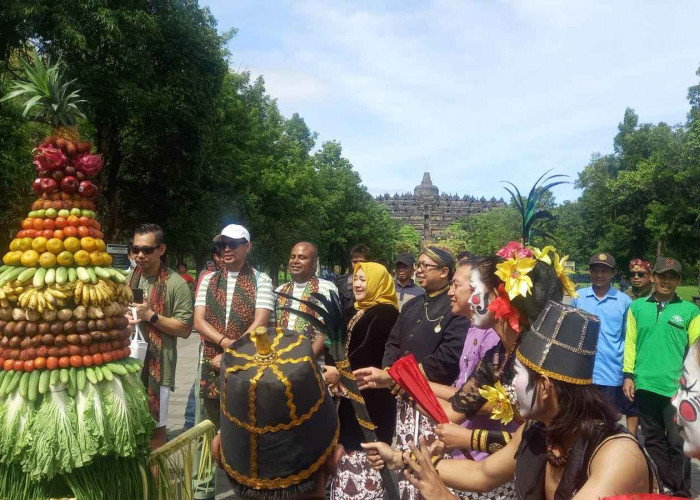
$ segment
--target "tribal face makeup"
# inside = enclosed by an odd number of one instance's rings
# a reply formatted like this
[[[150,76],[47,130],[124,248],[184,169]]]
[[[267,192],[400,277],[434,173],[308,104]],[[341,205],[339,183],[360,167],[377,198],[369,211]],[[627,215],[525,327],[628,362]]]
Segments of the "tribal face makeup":
[[[515,374],[512,385],[518,402],[520,415],[524,419],[530,419],[537,411],[537,403],[536,384],[532,384],[531,377],[529,372],[519,359],[516,359],[514,365]]]
[[[473,269],[471,276],[471,281],[470,285],[473,291],[470,300],[472,324],[478,328],[485,329],[491,328],[494,323],[494,314],[488,308],[490,302],[489,291],[482,281],[478,269]]]
[[[671,402],[677,411],[675,420],[680,428],[680,434],[684,441],[683,452],[690,457],[700,457],[700,350],[700,343],[695,343],[689,350],[685,359],[679,389]]]

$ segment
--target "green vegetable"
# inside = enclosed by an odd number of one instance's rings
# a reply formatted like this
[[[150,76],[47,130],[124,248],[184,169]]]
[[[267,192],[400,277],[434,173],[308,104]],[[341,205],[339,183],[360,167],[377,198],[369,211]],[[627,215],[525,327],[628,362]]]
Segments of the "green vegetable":
[[[86,370],[82,369],[78,371],[77,376],[77,387],[79,391],[83,391],[85,389],[86,385],[86,376],[85,371]]]
[[[50,385],[52,386],[56,386],[60,381],[60,370],[52,370],[50,373]]]
[[[77,372],[75,368],[70,368],[68,372],[69,374],[69,382],[68,386],[69,392],[70,394],[70,389],[72,388],[74,394],[77,384]]]
[[[8,371],[10,372],[6,372],[6,374],[1,384],[0,385],[0,396],[4,396],[7,392],[6,392],[10,382],[14,375],[14,371]]]
[[[129,372],[123,364],[114,362],[111,362],[106,365],[113,373],[119,375],[124,376],[128,374]]]
[[[41,374],[39,381],[38,392],[42,395],[46,394],[49,388],[50,378],[51,372],[45,369]]]
[[[104,380],[104,376],[101,369],[98,367],[96,367],[93,369],[98,383],[102,382]]]
[[[69,380],[69,373],[67,368],[64,368],[60,369],[60,382],[64,384],[66,384]]]
[[[33,370],[30,375],[28,385],[28,399],[33,402],[36,401],[38,394],[38,389],[41,373],[39,370]]]
[[[85,371],[86,371],[86,375],[88,380],[95,386],[98,382],[95,373],[94,369],[91,367],[87,367]]]
[[[6,394],[12,394],[15,390],[19,384],[23,373],[22,371],[15,371],[13,376],[6,390]]]
[[[114,377],[109,367],[105,366],[100,367],[96,368],[101,371],[104,376],[106,380],[111,382],[114,378]]]
[[[28,394],[28,389],[29,383],[30,373],[27,372],[23,372],[20,381],[19,388],[19,392],[22,397],[26,399]]]

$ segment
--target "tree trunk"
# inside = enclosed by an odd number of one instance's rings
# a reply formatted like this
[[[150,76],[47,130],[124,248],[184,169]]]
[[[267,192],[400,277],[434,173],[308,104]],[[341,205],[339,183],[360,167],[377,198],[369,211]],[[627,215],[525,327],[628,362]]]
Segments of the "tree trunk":
[[[659,257],[663,255],[664,251],[664,243],[663,239],[659,238],[657,241],[656,256]]]
[[[99,149],[105,155],[106,185],[104,191],[104,199],[106,203],[107,211],[104,232],[106,241],[113,241],[117,230],[118,196],[118,189],[117,182],[119,171],[121,167],[123,159],[120,144],[118,131],[115,127],[107,125],[103,127],[98,127],[98,139]]]

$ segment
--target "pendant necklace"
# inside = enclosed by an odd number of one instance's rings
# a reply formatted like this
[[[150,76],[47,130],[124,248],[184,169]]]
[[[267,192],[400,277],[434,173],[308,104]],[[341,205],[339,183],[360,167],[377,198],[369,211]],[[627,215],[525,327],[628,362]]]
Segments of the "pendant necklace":
[[[433,323],[437,322],[437,324],[434,329],[435,334],[436,333],[440,333],[442,329],[440,323],[440,321],[444,318],[444,314],[439,317],[436,319],[431,319],[428,315],[428,303],[424,301],[424,306],[425,316],[426,318],[429,322]]]

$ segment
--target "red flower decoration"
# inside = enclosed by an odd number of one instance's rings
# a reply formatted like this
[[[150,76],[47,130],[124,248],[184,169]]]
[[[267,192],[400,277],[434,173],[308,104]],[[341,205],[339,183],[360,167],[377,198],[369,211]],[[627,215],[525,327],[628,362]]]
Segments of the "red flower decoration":
[[[496,319],[506,318],[511,328],[519,333],[521,332],[522,316],[519,310],[513,306],[503,284],[500,284],[497,291],[497,297],[489,303],[488,309],[494,313]]]
[[[520,258],[533,258],[533,253],[530,248],[524,246],[519,242],[515,241],[511,241],[497,252],[497,255],[505,259]]]

